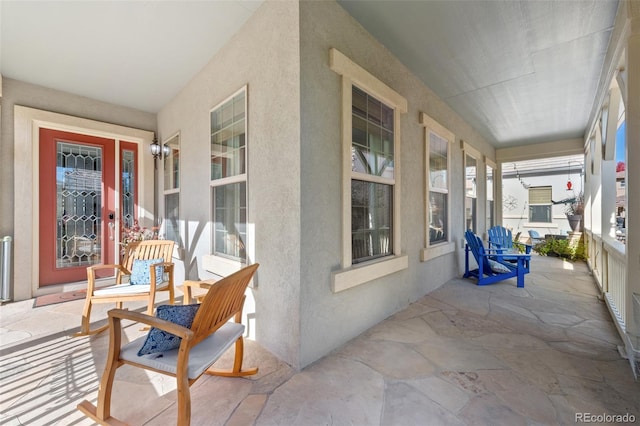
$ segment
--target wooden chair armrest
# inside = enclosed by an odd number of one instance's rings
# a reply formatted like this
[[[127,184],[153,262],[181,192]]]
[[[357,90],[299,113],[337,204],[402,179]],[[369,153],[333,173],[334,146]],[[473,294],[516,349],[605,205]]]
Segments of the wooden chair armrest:
[[[199,289],[208,290],[220,280],[216,279],[211,279],[209,280],[200,281],[196,281],[188,280],[183,282],[182,286],[182,290],[184,294],[184,304],[191,304],[193,297],[197,297],[202,295],[193,295],[193,289]]]
[[[160,262],[153,264],[149,265],[150,276],[151,278],[150,286],[152,292],[155,292],[157,284],[155,279],[156,277],[156,267],[163,267],[163,274],[166,273],[169,275],[169,280],[170,286],[173,286],[173,282],[174,262]]]
[[[116,270],[116,284],[120,284],[121,280],[121,275],[126,274],[130,274],[121,265],[117,264],[100,264],[87,267],[87,283],[88,281],[87,290],[87,294],[92,295],[95,288],[95,281],[96,271],[106,269],[112,269]]]
[[[174,263],[172,262],[158,262],[160,263],[156,263],[149,265],[150,272],[151,271],[158,267],[162,267],[164,271],[170,274],[172,274],[174,269]]]
[[[165,272],[171,275],[173,275],[174,270],[174,266],[175,266],[173,262],[163,262],[154,266],[161,266],[163,267]]]
[[[192,339],[194,334],[192,330],[169,321],[158,318],[154,316],[150,316],[146,314],[138,312],[120,309],[113,309],[108,312],[109,317],[113,319],[125,319],[149,325],[188,340]]]
[[[174,263],[172,262],[158,262],[160,263],[156,263],[149,266],[152,267],[157,267],[162,266],[166,268],[172,268],[174,267]]]
[[[189,287],[203,289],[207,290],[211,288],[213,286],[217,284],[217,279],[216,281],[212,280],[208,280],[204,281],[185,281],[184,285]]]
[[[95,277],[95,273],[97,270],[108,269],[114,269],[118,272],[116,273],[119,274],[130,275],[131,273],[125,269],[122,265],[116,264],[97,264],[99,265],[94,265],[87,267],[88,276],[90,271]]]
[[[93,265],[86,268],[94,271],[100,269],[116,269],[123,270],[122,266],[118,264],[100,264],[96,265]]]

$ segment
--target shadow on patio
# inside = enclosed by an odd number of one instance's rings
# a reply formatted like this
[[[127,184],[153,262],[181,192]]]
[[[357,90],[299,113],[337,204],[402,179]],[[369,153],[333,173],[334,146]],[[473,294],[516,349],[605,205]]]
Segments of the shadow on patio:
[[[245,353],[248,365],[259,365],[259,374],[246,378],[205,377],[192,386],[192,425],[304,425],[337,424],[371,425],[540,424],[574,424],[579,413],[640,416],[640,383],[634,381],[629,362],[619,355],[617,348],[621,341],[585,264],[535,256],[524,289],[515,288],[515,278],[485,287],[477,287],[472,280],[456,278],[297,374],[254,342],[247,341]],[[78,329],[83,300],[35,308],[32,300],[0,306],[1,329],[0,370],[0,422],[4,425],[93,424],[74,408],[84,398],[94,401],[105,360],[108,332],[94,337],[70,338],[70,334]],[[123,366],[117,373],[111,413],[133,425],[166,425],[175,423],[175,384],[172,378]],[[140,335],[139,325],[127,326],[125,341]],[[95,318],[104,318],[108,305],[96,311]],[[230,352],[219,363],[232,363]]]

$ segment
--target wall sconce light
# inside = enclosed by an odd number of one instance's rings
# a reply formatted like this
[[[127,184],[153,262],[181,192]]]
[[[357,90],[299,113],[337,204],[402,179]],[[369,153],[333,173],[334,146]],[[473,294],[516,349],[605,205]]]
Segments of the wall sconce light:
[[[154,160],[162,157],[161,147],[158,143],[157,139],[154,136],[154,139],[150,146],[150,150]]]
[[[150,151],[154,159],[160,159],[168,157],[171,153],[171,147],[167,144],[160,146],[156,138],[155,137],[150,146]]]

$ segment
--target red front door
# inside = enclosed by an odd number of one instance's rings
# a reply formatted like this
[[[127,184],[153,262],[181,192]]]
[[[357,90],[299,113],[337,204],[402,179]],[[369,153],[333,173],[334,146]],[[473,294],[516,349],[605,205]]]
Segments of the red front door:
[[[117,250],[116,223],[116,144],[114,140],[48,129],[40,129],[39,162],[39,282],[40,286],[86,280],[86,269],[89,265],[115,263]]]

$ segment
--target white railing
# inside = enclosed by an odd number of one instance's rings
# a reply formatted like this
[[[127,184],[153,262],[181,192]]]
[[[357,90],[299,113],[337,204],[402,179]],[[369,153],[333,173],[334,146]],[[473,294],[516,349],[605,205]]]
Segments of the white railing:
[[[607,273],[606,277],[608,290],[606,294],[613,314],[623,330],[626,330],[625,324],[626,312],[626,261],[624,249],[624,244],[614,240],[610,241],[604,240],[603,245],[606,261],[606,267]]]
[[[594,276],[603,294],[611,312],[621,332],[626,330],[625,324],[626,312],[626,268],[625,245],[619,241],[612,238],[602,237],[587,231],[585,235],[588,242],[588,262]]]
[[[603,268],[602,255],[602,241],[599,236],[588,231],[585,232],[585,237],[587,241],[588,259],[589,266],[598,285],[603,293],[609,290],[605,287],[606,283],[602,273]]]

